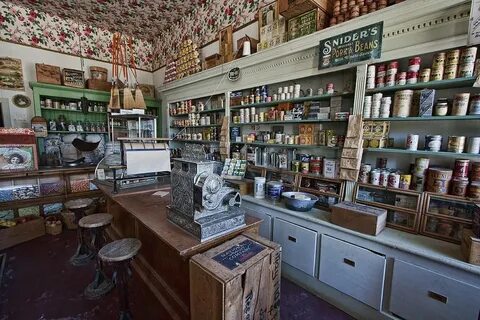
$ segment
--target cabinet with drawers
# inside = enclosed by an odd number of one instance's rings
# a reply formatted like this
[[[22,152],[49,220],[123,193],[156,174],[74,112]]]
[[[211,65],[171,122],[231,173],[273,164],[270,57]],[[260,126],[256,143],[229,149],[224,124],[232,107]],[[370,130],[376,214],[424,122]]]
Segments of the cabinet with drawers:
[[[282,246],[282,261],[298,269],[311,276],[315,276],[315,270],[316,262],[318,237],[317,232],[277,218],[274,222],[273,236],[273,240]]]
[[[395,314],[407,320],[413,319],[417,320],[427,320],[431,319],[440,320],[475,320],[480,319],[480,288],[452,279],[447,276],[426,269],[397,259],[394,263],[390,304],[390,311]]]
[[[272,216],[265,212],[265,210],[259,209],[260,210],[250,209],[247,204],[247,206],[241,206],[246,210],[246,214],[257,218],[262,219],[262,221],[260,225],[259,234],[261,236],[267,239],[271,240],[272,238]]]
[[[324,234],[321,237],[319,280],[352,297],[380,311],[382,302],[385,274],[386,260],[385,256],[373,252],[366,249],[332,237]]]

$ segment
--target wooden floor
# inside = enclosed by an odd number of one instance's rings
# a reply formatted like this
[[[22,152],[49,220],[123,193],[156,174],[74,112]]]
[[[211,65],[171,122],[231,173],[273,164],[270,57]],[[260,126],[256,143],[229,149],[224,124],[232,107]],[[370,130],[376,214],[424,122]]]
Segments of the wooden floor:
[[[92,264],[82,267],[74,267],[69,264],[68,260],[75,250],[76,244],[76,232],[68,231],[58,236],[51,236],[47,235],[37,239],[0,252],[7,254],[6,262],[0,290],[0,320],[76,320],[117,319],[118,301],[115,290],[102,299],[93,301],[86,300],[83,295],[83,289],[92,280],[94,269]],[[346,314],[292,283],[283,279],[282,284],[281,309],[281,320],[334,320],[353,319]],[[135,319],[147,320],[151,319],[160,320],[165,319],[165,311],[138,277],[134,274],[130,284],[130,298],[133,314]]]

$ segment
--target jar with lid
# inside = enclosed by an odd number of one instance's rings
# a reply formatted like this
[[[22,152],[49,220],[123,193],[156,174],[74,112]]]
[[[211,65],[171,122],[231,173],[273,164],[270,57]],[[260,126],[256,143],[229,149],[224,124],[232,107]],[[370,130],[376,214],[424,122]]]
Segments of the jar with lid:
[[[434,115],[437,116],[446,116],[448,112],[448,100],[445,98],[439,98],[437,101],[437,102],[434,109]]]

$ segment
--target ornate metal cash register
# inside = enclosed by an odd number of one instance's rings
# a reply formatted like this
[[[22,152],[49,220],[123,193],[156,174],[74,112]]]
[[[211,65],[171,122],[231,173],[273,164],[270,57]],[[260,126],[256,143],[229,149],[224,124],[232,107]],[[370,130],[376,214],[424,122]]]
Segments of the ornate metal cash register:
[[[205,154],[201,146],[188,144],[182,152],[183,158],[179,159],[173,159],[173,168],[171,174],[171,203],[167,215],[169,220],[178,225],[198,238],[202,241],[224,234],[245,225],[245,213],[243,209],[239,208],[241,203],[241,196],[235,189],[225,186],[223,180],[218,174],[221,169],[221,164],[214,161],[205,160]]]

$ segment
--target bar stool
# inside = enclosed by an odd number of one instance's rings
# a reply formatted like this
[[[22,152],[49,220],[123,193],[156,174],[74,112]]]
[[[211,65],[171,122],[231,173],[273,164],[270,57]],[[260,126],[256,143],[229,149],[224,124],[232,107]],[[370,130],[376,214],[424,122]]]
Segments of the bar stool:
[[[94,253],[85,242],[84,239],[83,229],[78,225],[77,231],[77,235],[78,245],[77,249],[75,253],[70,259],[70,263],[75,266],[85,265],[94,257]],[[66,208],[74,213],[75,217],[74,221],[77,225],[82,217],[83,218],[87,209],[94,201],[90,199],[77,199],[75,200],[66,201],[65,206]]]
[[[94,279],[85,289],[84,292],[85,296],[89,299],[96,299],[108,293],[114,286],[112,281],[105,275],[102,262],[98,255],[98,251],[104,246],[107,241],[106,236],[104,231],[110,224],[113,218],[112,215],[105,213],[99,213],[97,214],[88,215],[80,219],[79,224],[80,227],[90,231],[90,249],[94,252],[96,265],[96,269]]]
[[[131,275],[130,266],[130,262],[135,256],[141,248],[141,244],[140,240],[133,238],[123,239],[114,241],[106,245],[99,250],[98,255],[103,262],[110,263],[115,269],[113,278],[118,290],[120,305],[120,311],[119,320],[129,320],[133,318],[129,309],[128,292],[128,279]]]

